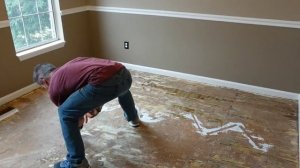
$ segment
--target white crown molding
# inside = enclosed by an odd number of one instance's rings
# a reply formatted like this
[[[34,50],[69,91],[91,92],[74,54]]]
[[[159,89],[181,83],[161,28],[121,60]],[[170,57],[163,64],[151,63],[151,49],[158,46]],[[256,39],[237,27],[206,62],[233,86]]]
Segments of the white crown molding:
[[[2,20],[4,21],[0,21],[0,28],[10,27],[9,26],[9,21],[7,20]]]
[[[156,16],[171,17],[179,18],[192,19],[200,20],[215,21],[246,24],[258,25],[271,26],[277,27],[296,28],[300,28],[300,21],[293,21],[281,20],[271,19],[253,18],[247,17],[227,16],[223,15],[203,14],[199,13],[183,12],[172,11],[160,10],[138,9],[134,8],[124,8],[114,7],[94,6],[89,6],[86,8],[90,11],[108,12],[117,13],[133,14],[144,15]]]
[[[228,16],[222,15],[204,14],[200,13],[182,12],[175,11],[159,10],[144,9],[130,8],[110,7],[98,6],[81,6],[83,7],[78,7],[67,9],[62,10],[61,13],[62,15],[66,15],[89,11],[107,12],[114,13],[133,14],[155,16],[170,17],[199,20],[214,21],[234,23],[245,24],[258,25],[278,27],[293,28],[300,29],[300,21],[296,21],[280,20],[272,19],[254,18],[246,17]],[[4,21],[0,21],[0,28],[9,27],[8,19]]]
[[[122,63],[129,69],[136,70],[144,72],[148,72],[150,73],[169,76],[187,80],[194,81],[210,85],[212,86],[230,88],[248,92],[269,97],[273,97],[289,99],[294,100],[299,100],[300,98],[298,93],[294,93],[283,91],[272,89],[261,87],[234,82],[222,80],[211,78],[200,76],[184,73],[166,70],[137,65],[125,63]]]
[[[11,101],[21,96],[30,92],[35,89],[39,88],[39,85],[38,85],[34,83],[35,84],[32,84],[23,88],[12,93],[0,98],[0,105],[2,105]]]
[[[81,6],[83,7],[78,7],[67,9],[65,9],[61,10],[61,14],[63,15],[67,15],[77,13],[84,12],[89,10],[89,8],[88,10],[89,6]]]

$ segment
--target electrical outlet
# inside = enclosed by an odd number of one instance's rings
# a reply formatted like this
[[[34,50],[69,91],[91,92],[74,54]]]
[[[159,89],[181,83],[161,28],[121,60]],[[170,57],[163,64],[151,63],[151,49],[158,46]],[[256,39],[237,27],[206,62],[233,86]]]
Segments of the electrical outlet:
[[[124,41],[124,49],[129,49],[129,41]]]

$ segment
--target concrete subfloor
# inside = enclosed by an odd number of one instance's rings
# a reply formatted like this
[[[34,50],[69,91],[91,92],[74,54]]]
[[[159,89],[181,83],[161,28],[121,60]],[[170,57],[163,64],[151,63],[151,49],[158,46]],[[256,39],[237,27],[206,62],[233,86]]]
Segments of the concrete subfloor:
[[[214,87],[184,80],[141,72],[132,71],[134,82],[131,90],[133,94],[140,117],[143,122],[142,126],[138,128],[131,128],[124,119],[121,108],[116,100],[107,103],[100,114],[85,125],[81,132],[86,148],[86,155],[93,168],[233,168],[238,167],[265,168],[298,168],[298,155],[297,102],[283,99],[265,97],[230,89]],[[0,122],[0,168],[43,168],[52,167],[53,163],[64,158],[65,150],[57,114],[57,108],[51,103],[45,90],[38,89],[9,103],[8,105],[18,108],[20,112]]]

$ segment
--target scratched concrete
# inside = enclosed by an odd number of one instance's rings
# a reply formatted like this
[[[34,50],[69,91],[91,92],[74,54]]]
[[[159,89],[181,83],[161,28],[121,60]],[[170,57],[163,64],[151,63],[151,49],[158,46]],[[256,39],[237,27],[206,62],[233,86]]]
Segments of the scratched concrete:
[[[131,128],[124,119],[121,109],[116,100],[112,101],[105,105],[102,112],[95,118],[85,125],[81,132],[86,146],[86,155],[93,168],[229,168],[237,167],[265,168],[298,168],[298,159],[297,102],[283,99],[265,97],[230,89],[214,87],[174,78],[132,71],[134,81],[132,91],[143,125],[138,128]],[[38,89],[8,104],[19,109],[18,113],[0,122],[0,168],[42,168],[52,167],[53,163],[64,158],[65,150],[61,134],[56,108],[50,101],[44,89]]]

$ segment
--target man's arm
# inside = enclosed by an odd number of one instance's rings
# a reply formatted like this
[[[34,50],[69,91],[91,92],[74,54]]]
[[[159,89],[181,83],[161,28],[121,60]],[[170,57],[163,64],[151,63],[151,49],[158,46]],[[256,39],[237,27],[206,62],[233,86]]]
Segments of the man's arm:
[[[93,118],[98,115],[101,111],[102,107],[98,107],[88,112],[83,116],[79,118],[79,122],[78,124],[79,128],[82,128],[85,122],[86,123],[87,123],[89,119],[89,118]]]

